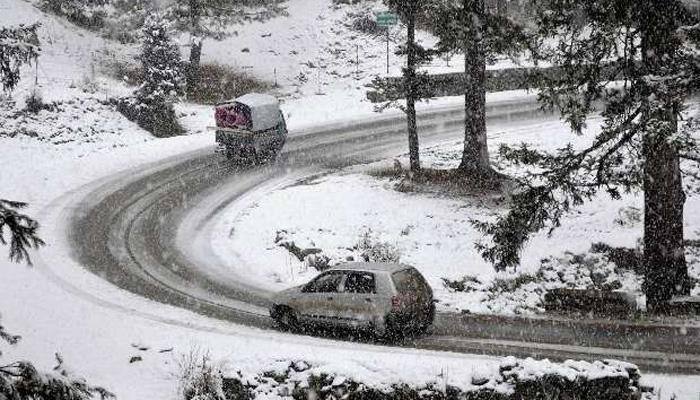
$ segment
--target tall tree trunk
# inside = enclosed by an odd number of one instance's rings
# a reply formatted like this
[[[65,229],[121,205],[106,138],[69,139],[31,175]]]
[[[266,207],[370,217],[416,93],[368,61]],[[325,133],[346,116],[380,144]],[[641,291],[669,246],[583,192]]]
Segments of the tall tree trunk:
[[[685,198],[679,164],[679,155],[676,148],[668,139],[677,132],[677,112],[681,105],[667,99],[664,106],[653,108],[650,104],[645,116],[659,123],[645,132],[643,145],[644,157],[644,192],[645,196],[644,213],[644,257],[645,279],[644,288],[647,298],[647,307],[651,310],[662,309],[664,304],[676,294],[689,295],[690,285],[684,252],[683,213]],[[673,38],[676,22],[666,11],[662,3],[652,0],[646,0],[640,6],[646,11],[642,22],[642,54],[644,66],[649,74],[658,74],[674,50]]]
[[[418,0],[408,0],[411,2],[407,14],[407,66],[405,72],[405,83],[407,90],[406,105],[407,125],[410,165],[410,171],[414,173],[420,171],[419,146],[415,105],[417,93],[416,82],[416,57],[414,44],[415,40],[415,23],[417,3]]]
[[[497,11],[498,15],[502,16],[506,16],[508,12],[508,5],[506,0],[497,0]]]
[[[666,136],[647,135],[645,139],[644,191],[645,196],[644,209],[644,241],[645,291],[647,298],[647,305],[650,310],[657,309],[674,296],[680,294],[685,295],[689,294],[690,289],[684,252],[683,213],[685,198],[683,190],[677,150],[669,143]],[[670,124],[676,126],[676,117],[674,111],[669,111],[666,116]]]
[[[196,92],[197,88],[198,88],[201,76],[200,72],[201,56],[203,43],[201,38],[193,37],[192,39],[190,51],[189,62],[187,68],[187,94],[191,95]]]
[[[485,54],[482,43],[483,35],[481,18],[484,14],[484,0],[463,0],[463,11],[465,15],[465,20],[470,22],[464,41],[465,67],[465,129],[463,153],[459,168],[463,173],[483,175],[491,172],[488,152],[486,132],[485,99],[485,77],[486,65]]]
[[[200,71],[201,55],[203,43],[203,39],[201,36],[201,28],[200,26],[201,10],[200,0],[189,0],[190,24],[191,36],[192,34],[189,60],[186,77],[187,80],[186,85],[187,94],[192,95],[196,91],[199,84],[200,76]]]

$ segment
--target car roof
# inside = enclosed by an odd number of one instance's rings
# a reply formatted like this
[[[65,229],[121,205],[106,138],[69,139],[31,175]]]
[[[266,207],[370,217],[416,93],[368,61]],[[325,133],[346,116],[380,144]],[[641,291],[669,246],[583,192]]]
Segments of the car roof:
[[[329,269],[329,271],[339,270],[342,271],[355,271],[378,272],[384,272],[391,273],[411,268],[414,268],[406,264],[394,263],[370,262],[349,262],[337,265]]]

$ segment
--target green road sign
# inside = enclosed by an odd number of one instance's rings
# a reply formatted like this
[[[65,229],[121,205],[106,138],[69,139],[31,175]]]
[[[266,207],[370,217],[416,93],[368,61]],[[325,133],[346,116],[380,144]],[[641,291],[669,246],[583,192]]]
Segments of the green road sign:
[[[381,12],[375,12],[376,17],[376,21],[379,26],[384,27],[388,27],[398,24],[398,16],[390,12],[385,11]]]

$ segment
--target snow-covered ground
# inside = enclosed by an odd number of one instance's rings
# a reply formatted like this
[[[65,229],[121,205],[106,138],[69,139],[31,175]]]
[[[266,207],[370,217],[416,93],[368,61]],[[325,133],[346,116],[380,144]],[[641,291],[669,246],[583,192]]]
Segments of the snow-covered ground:
[[[419,385],[450,371],[448,384],[468,386],[474,373],[498,369],[499,359],[331,341],[308,337],[299,337],[233,325],[147,300],[116,288],[83,269],[72,257],[65,238],[66,219],[83,195],[117,173],[133,174],[164,166],[191,151],[203,150],[212,145],[211,134],[194,134],[210,123],[210,108],[185,104],[178,107],[191,136],[155,140],[102,102],[106,97],[129,90],[98,74],[95,60],[114,54],[128,54],[132,49],[125,49],[36,10],[29,1],[5,0],[0,5],[2,25],[42,21],[41,38],[44,44],[38,70],[39,89],[46,102],[60,102],[58,111],[45,111],[34,117],[18,117],[14,112],[21,107],[25,95],[34,89],[33,69],[26,69],[25,78],[13,96],[18,105],[0,115],[1,197],[31,203],[26,212],[39,218],[47,246],[34,255],[35,267],[28,268],[0,258],[0,309],[3,327],[24,337],[14,348],[0,343],[3,360],[28,359],[45,371],[54,366],[54,352],[60,352],[68,366],[94,384],[104,385],[121,399],[176,399],[178,358],[194,347],[208,349],[213,360],[226,360],[228,370],[243,369],[253,373],[280,360],[306,360],[324,369],[377,385],[404,382]],[[290,126],[302,127],[325,121],[346,109],[345,118],[371,113],[371,105],[354,106],[360,94],[336,98],[329,89],[325,96],[302,97],[289,103]],[[646,383],[662,388],[664,399],[675,393],[682,399],[694,400],[700,389],[700,380],[692,376],[646,375]],[[258,36],[258,31],[240,28],[239,39]],[[297,15],[303,29],[310,30],[308,21]],[[14,135],[17,129],[37,133]],[[274,32],[281,19],[268,26]],[[371,183],[353,178],[350,182]],[[136,355],[142,361],[129,362]]]
[[[642,231],[642,223],[639,213],[644,201],[640,195],[628,195],[616,202],[603,195],[575,210],[550,237],[543,232],[531,238],[523,252],[521,265],[517,272],[496,273],[491,265],[480,256],[474,245],[484,237],[471,225],[470,220],[488,220],[503,210],[503,199],[498,197],[452,195],[437,191],[430,193],[401,193],[395,189],[396,180],[371,177],[373,169],[391,169],[391,163],[382,163],[301,180],[295,184],[265,190],[233,205],[220,222],[212,239],[219,258],[241,277],[249,279],[250,283],[269,290],[279,290],[306,282],[319,273],[313,265],[318,256],[300,260],[281,245],[292,242],[301,249],[317,248],[334,263],[361,257],[356,244],[368,234],[373,242],[386,243],[395,248],[402,261],[416,266],[428,279],[443,309],[481,313],[529,313],[541,311],[541,302],[545,289],[569,284],[584,287],[592,284],[591,272],[609,272],[608,283],[618,280],[622,290],[636,293],[641,306],[644,302],[639,276],[630,271],[618,270],[601,256],[590,255],[584,263],[572,262],[572,254],[588,253],[593,243],[601,242],[616,247],[636,247]],[[596,129],[596,123],[592,120],[589,134],[579,137],[567,134],[562,122],[552,121],[509,126],[491,125],[490,148],[525,141],[540,149],[556,149],[573,138],[575,146],[585,143]],[[512,279],[520,274],[535,274],[543,264],[542,259],[551,259],[545,264],[555,277],[558,270],[567,270],[566,278],[543,283],[529,283],[511,293],[495,293],[489,289],[496,279]],[[461,142],[448,142],[424,149],[422,156],[424,166],[440,168],[457,167],[461,153]],[[700,214],[689,211],[686,215],[686,237],[695,239],[700,231]],[[443,280],[460,281],[466,276],[477,278],[465,291],[456,291],[446,285]],[[689,210],[700,208],[700,199],[690,196],[685,206]],[[690,271],[695,276],[700,276],[700,266],[696,261]],[[406,155],[398,159],[406,166]]]

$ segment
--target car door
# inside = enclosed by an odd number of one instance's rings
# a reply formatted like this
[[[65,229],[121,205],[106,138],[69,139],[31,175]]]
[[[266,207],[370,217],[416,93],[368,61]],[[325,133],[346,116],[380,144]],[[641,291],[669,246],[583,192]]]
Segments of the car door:
[[[340,321],[346,325],[353,326],[367,325],[372,322],[377,311],[377,278],[374,273],[363,271],[348,271],[341,287],[341,291],[338,295],[338,317]]]
[[[301,319],[307,322],[328,322],[336,317],[333,303],[338,293],[339,288],[344,276],[341,271],[330,271],[320,275],[304,287],[294,307],[298,312]]]

